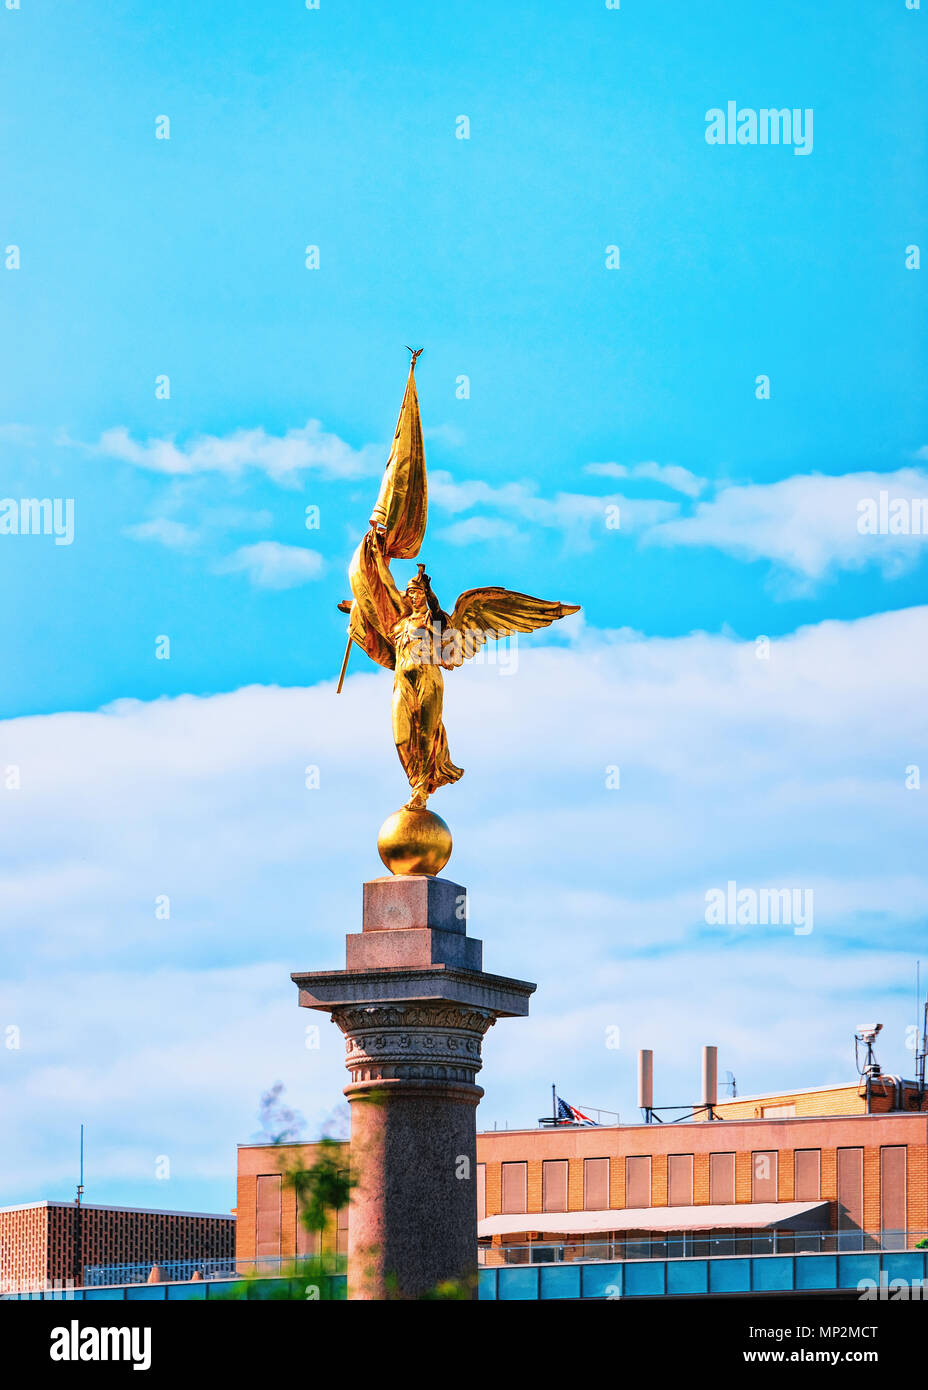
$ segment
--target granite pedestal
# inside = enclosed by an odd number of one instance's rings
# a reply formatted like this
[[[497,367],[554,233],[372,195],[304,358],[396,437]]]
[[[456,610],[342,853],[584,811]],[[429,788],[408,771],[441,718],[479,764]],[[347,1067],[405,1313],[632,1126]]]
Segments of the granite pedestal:
[[[349,1211],[348,1296],[353,1299],[418,1298],[449,1280],[473,1293],[476,1285],[476,1107],[484,1092],[477,1083],[483,1036],[499,1017],[525,1016],[536,985],[483,971],[481,942],[466,935],[466,891],[450,880],[418,875],[379,878],[365,884],[362,932],[347,935],[347,970],[293,974],[301,1006],[327,1011],[344,1034],[350,1083],[344,1091],[351,1105],[351,1163],[356,1182]]]

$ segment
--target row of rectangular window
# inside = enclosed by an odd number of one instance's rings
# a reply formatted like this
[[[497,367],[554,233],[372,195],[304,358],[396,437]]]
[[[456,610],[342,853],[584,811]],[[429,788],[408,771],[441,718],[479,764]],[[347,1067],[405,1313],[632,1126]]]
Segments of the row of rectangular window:
[[[882,1227],[889,1230],[905,1229],[906,1207],[906,1146],[881,1147],[880,1195]],[[837,1196],[840,1228],[863,1227],[863,1148],[837,1149]],[[821,1201],[821,1149],[806,1149],[793,1151],[793,1201]],[[652,1205],[652,1156],[626,1156],[625,1161],[625,1208],[646,1208]],[[778,1151],[754,1151],[751,1156],[751,1202],[774,1203],[778,1200]],[[667,1160],[667,1206],[694,1205],[694,1154],[671,1154]],[[709,1205],[730,1205],[736,1202],[735,1152],[709,1154]],[[544,1160],[542,1166],[542,1211],[549,1212],[568,1211],[568,1160]],[[584,1210],[609,1209],[610,1162],[608,1158],[583,1159]],[[527,1212],[527,1161],[501,1164],[501,1210],[505,1215]],[[478,1218],[485,1216],[485,1165],[478,1165]]]
[[[903,1230],[906,1225],[906,1146],[883,1146],[880,1152],[880,1200],[882,1229]],[[864,1223],[862,1147],[837,1149],[837,1191],[839,1229],[861,1229]],[[282,1185],[280,1175],[260,1175],[256,1185],[256,1255],[280,1254]],[[652,1204],[652,1156],[640,1155],[625,1157],[625,1208],[649,1208]],[[821,1149],[794,1150],[794,1201],[821,1201]],[[667,1160],[667,1206],[694,1205],[694,1154],[671,1154]],[[607,1210],[610,1206],[610,1161],[608,1157],[583,1159],[584,1210]],[[736,1202],[734,1151],[709,1154],[709,1205],[730,1205]],[[751,1168],[752,1202],[775,1203],[778,1199],[778,1151],[753,1151]],[[542,1166],[542,1210],[548,1212],[568,1211],[568,1160],[544,1160]],[[501,1164],[501,1210],[505,1215],[527,1212],[527,1161]],[[309,1232],[297,1221],[297,1254],[318,1254],[318,1234]],[[486,1216],[486,1164],[478,1165],[478,1219]],[[347,1222],[347,1209],[338,1213],[339,1246],[343,1243]]]
[[[256,1182],[255,1255],[259,1257],[279,1257],[281,1252],[282,1206],[282,1177],[275,1175],[258,1175]],[[303,1205],[301,1200],[298,1204],[295,1235],[296,1245],[295,1255],[299,1258],[308,1258],[321,1254],[322,1232],[307,1229],[302,1219]],[[348,1211],[347,1207],[338,1210],[335,1217],[336,1237],[336,1249],[343,1254],[347,1249],[347,1233]]]

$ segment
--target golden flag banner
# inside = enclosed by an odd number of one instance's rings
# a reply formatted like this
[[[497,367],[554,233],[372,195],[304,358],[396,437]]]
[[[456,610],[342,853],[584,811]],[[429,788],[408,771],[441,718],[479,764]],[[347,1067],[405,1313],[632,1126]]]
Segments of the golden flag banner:
[[[427,517],[427,485],[423,439],[414,372],[419,350],[413,353],[406,387],[390,455],[387,462],[377,502],[369,519],[383,528],[383,553],[388,558],[414,558],[418,553],[425,533]]]
[[[444,822],[426,808],[429,796],[461,778],[464,770],[453,762],[443,721],[444,671],[453,671],[478,654],[488,642],[544,628],[578,611],[578,606],[542,599],[495,585],[470,588],[459,596],[450,614],[441,606],[423,562],[401,592],[390,570],[391,558],[415,558],[423,541],[427,515],[427,492],[423,441],[414,374],[418,351],[411,350],[412,360],[392,448],[368,530],[355,551],[348,569],[352,600],[342,600],[338,609],[349,614],[348,640],[336,688],[341,692],[352,644],[359,645],[376,664],[393,671],[392,728],[397,753],[410,787],[410,799],[381,829],[377,844],[382,861],[395,874],[439,874],[451,852],[451,834]]]
[[[409,373],[391,450],[384,472],[377,501],[370,518],[371,527],[354,553],[349,572],[353,600],[339,606],[350,614],[348,640],[337,684],[337,694],[342,690],[352,643],[357,643],[373,661],[391,670],[395,665],[395,651],[392,629],[405,607],[389,571],[391,558],[414,558],[419,552],[427,524],[427,481],[420,413],[414,374],[416,362],[423,349],[412,351]]]
[[[362,540],[351,561],[349,578],[352,594],[348,632],[348,652],[353,641],[373,660],[388,669],[395,667],[395,646],[392,634],[394,626],[403,615],[406,606],[392,578],[388,559],[383,555],[381,539],[370,530]]]

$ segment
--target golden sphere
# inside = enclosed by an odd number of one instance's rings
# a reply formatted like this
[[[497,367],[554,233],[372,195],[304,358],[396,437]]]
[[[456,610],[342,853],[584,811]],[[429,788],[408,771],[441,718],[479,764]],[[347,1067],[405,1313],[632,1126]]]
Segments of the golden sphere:
[[[449,828],[442,818],[427,809],[410,809],[405,807],[389,817],[381,827],[378,837],[378,851],[385,866],[395,875],[437,875],[447,863],[452,851],[452,837]]]

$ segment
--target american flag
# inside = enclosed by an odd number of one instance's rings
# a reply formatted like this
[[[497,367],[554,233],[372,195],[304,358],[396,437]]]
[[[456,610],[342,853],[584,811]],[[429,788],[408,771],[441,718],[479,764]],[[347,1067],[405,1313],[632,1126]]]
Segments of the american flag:
[[[597,1123],[558,1096],[556,1097],[557,1119],[557,1124],[574,1124],[592,1126],[596,1127]]]

